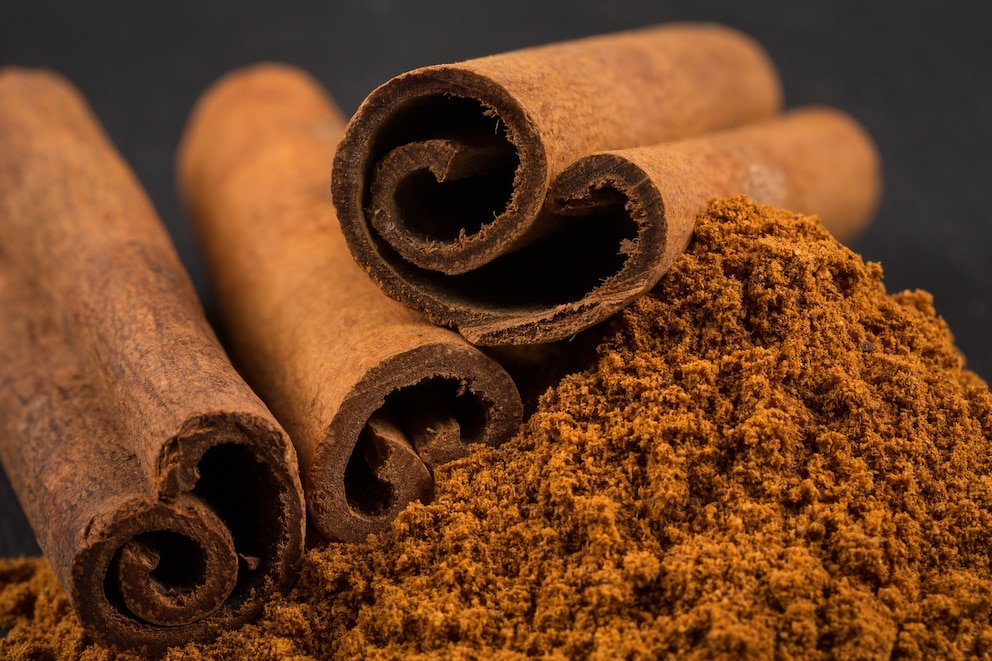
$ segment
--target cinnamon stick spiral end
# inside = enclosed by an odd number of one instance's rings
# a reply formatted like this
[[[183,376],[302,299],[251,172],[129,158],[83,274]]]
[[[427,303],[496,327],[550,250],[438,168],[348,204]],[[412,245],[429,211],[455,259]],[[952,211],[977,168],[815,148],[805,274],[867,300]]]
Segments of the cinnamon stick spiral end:
[[[194,478],[188,485],[174,479],[162,481],[166,490],[157,501],[129,495],[98,513],[74,540],[77,547],[70,569],[67,592],[86,631],[100,643],[115,648],[156,656],[170,647],[209,638],[247,622],[259,615],[265,599],[275,591],[288,589],[297,572],[303,545],[302,506],[295,478],[273,455],[282,433],[251,416],[227,415],[193,422],[194,431],[177,440],[178,453],[168,458],[175,472]]]
[[[521,399],[510,376],[496,363],[465,344],[429,344],[397,354],[368,371],[353,388],[331,423],[327,441],[320,446],[305,480],[310,515],[322,535],[328,539],[351,542],[363,541],[368,534],[382,532],[411,501],[429,502],[433,495],[433,468],[467,455],[469,444],[499,445],[517,431],[522,414]]]

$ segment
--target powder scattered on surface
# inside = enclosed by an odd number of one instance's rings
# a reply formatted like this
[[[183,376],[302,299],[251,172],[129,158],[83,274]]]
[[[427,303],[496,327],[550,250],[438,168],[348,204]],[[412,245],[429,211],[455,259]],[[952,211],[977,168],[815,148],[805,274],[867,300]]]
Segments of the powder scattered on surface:
[[[921,658],[968,658],[992,655],[992,398],[986,385],[966,369],[927,293],[885,294],[879,265],[864,263],[812,220],[738,199],[714,203],[700,216],[693,245],[656,288],[615,319],[591,370],[568,377],[546,394],[521,434],[500,449],[476,448],[468,458],[438,470],[435,502],[408,507],[388,532],[355,546],[332,545],[308,551],[299,584],[290,595],[270,602],[262,619],[207,646],[190,646],[170,653],[170,659],[501,658],[542,655],[554,658]],[[88,644],[43,560],[0,561],[0,626],[9,629],[0,658],[127,659]]]

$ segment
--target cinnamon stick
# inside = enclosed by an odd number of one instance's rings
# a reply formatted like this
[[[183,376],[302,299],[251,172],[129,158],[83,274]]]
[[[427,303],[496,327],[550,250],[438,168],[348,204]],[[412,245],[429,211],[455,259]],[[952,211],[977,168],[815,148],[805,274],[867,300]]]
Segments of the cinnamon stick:
[[[499,444],[518,428],[522,412],[519,396],[507,372],[452,331],[434,326],[419,314],[384,296],[353,261],[341,235],[327,186],[332,157],[344,127],[343,117],[316,82],[304,73],[287,66],[261,65],[229,74],[204,95],[191,116],[181,144],[177,166],[183,197],[193,220],[218,294],[232,352],[243,373],[286,427],[298,450],[309,512],[317,529],[330,540],[358,541],[385,527],[410,500],[428,501],[433,493],[432,466],[465,455],[467,443]]]
[[[412,267],[452,274],[466,273],[534,240],[548,231],[538,215],[549,182],[573,160],[595,151],[649,144],[759,120],[775,113],[781,105],[780,81],[768,57],[751,39],[733,30],[717,25],[677,24],[533,48],[453,64],[420,68],[390,80],[371,93],[352,118],[333,164],[334,199],[349,247],[377,279],[392,284],[388,270],[404,271]]]
[[[207,323],[192,286],[151,204],[74,87],[53,73],[8,68],[0,71],[0,328],[0,459],[38,538],[86,632],[102,644],[150,655],[192,640],[203,640],[254,618],[272,591],[284,589],[295,579],[303,548],[304,509],[294,449],[274,418],[233,369]]]

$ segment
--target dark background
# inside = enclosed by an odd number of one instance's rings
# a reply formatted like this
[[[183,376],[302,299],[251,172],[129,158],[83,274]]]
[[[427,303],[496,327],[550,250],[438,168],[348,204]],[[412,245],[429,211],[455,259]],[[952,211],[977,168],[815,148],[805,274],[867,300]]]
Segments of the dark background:
[[[992,66],[992,44],[981,2],[824,2],[715,0],[688,2],[489,0],[485,2],[380,0],[323,2],[75,2],[0,0],[0,65],[46,66],[60,71],[79,86],[149,192],[210,309],[213,303],[192,235],[174,194],[173,155],[189,108],[204,89],[229,69],[261,60],[280,60],[303,66],[322,80],[346,112],[352,112],[371,89],[394,75],[420,65],[453,61],[536,44],[676,20],[712,20],[738,27],[763,43],[781,70],[788,106],[820,102],[840,107],[858,118],[875,138],[882,153],[886,190],[878,218],[852,248],[884,266],[889,291],[920,287],[934,293],[938,312],[947,320],[974,371],[992,380],[992,350],[986,340],[992,335],[992,217],[985,198],[992,173]],[[0,472],[0,556],[39,552],[4,476]]]

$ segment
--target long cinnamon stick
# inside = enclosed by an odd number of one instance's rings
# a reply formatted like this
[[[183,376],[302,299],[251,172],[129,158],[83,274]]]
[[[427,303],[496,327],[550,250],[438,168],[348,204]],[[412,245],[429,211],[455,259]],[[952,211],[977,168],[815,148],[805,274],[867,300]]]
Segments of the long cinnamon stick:
[[[331,539],[355,541],[384,528],[409,501],[430,499],[433,487],[430,467],[464,455],[466,442],[499,443],[517,430],[521,416],[520,396],[504,370],[453,332],[433,326],[423,316],[387,298],[355,264],[341,236],[326,182],[331,161],[345,121],[316,82],[300,71],[280,65],[261,65],[229,74],[202,97],[190,119],[181,144],[178,169],[182,192],[198,233],[219,297],[232,351],[242,371],[286,427],[297,447],[310,515],[319,532]]]
[[[103,644],[151,655],[191,640],[203,640],[255,617],[270,593],[287,587],[294,578],[302,555],[304,512],[295,453],[279,424],[235,372],[205,320],[191,284],[162,225],[134,177],[108,141],[80,95],[69,83],[51,73],[8,68],[0,71],[0,325],[0,458],[39,540],[87,633]]]

